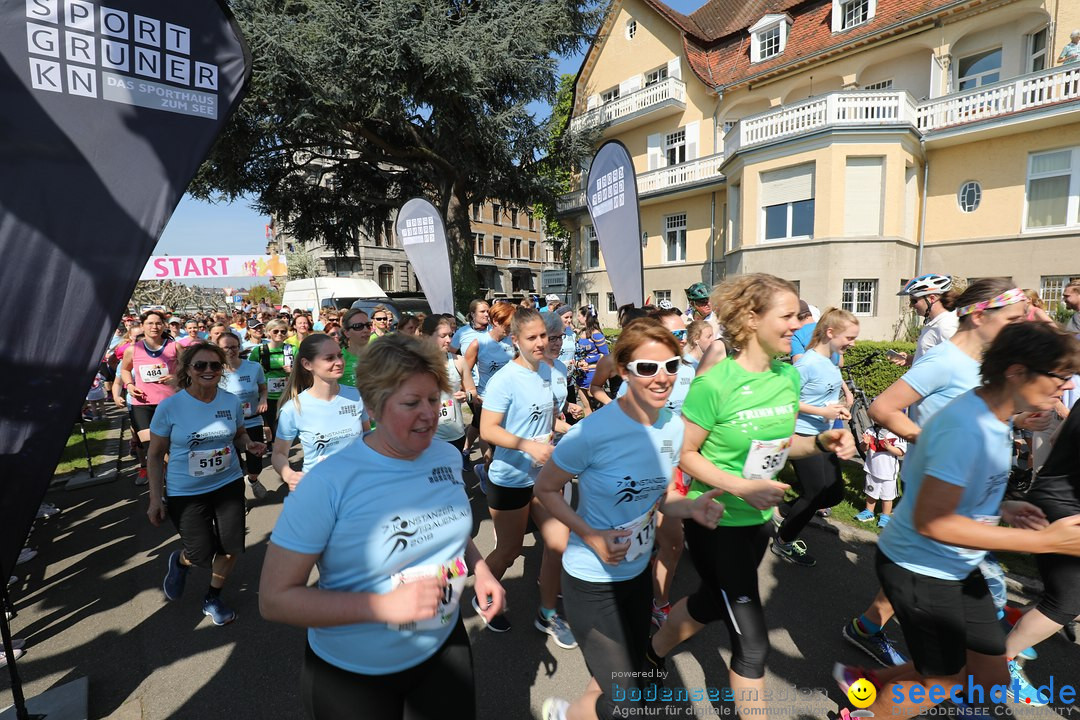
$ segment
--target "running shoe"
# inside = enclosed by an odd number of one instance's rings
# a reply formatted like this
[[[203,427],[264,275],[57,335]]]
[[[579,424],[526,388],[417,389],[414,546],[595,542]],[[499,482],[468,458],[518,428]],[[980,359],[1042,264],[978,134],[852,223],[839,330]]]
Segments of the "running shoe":
[[[5,651],[0,650],[0,668],[6,667],[8,663],[8,657]],[[25,651],[20,648],[18,649],[14,649],[13,654],[13,659],[16,660],[21,657]]]
[[[556,613],[549,619],[545,619],[538,610],[537,618],[534,621],[534,625],[538,630],[551,636],[559,647],[565,649],[573,649],[577,647],[577,643],[568,624]]]
[[[16,565],[22,564],[28,562],[37,556],[37,551],[29,548],[23,547],[16,561]]]
[[[473,608],[484,624],[487,629],[497,633],[505,633],[511,629],[511,625],[504,612],[497,615],[490,620],[486,619],[481,612],[478,597],[474,595],[472,599],[472,604]]]
[[[172,552],[169,558],[167,574],[163,582],[163,591],[167,600],[173,601],[179,599],[182,595],[184,591],[188,569],[179,562],[180,550]]]
[[[870,522],[874,520],[875,516],[874,512],[867,509],[863,509],[862,511],[858,513],[855,517],[856,520],[863,523]]]
[[[878,520],[877,527],[882,529],[886,527],[891,521],[891,515],[881,514]]]
[[[39,507],[36,517],[38,519],[48,519],[60,513],[60,509],[56,506],[50,503],[42,503]]]
[[[137,476],[134,481],[135,486],[144,486],[148,484],[148,480],[147,469],[144,467],[140,467]]]
[[[18,583],[19,579],[17,576],[10,576],[8,581],[7,586],[10,587]]]
[[[255,481],[249,482],[254,498],[258,500],[262,500],[266,498],[268,491],[266,487],[257,479]]]
[[[658,607],[654,602],[651,609],[651,616],[652,624],[658,628],[662,627],[668,618],[671,608],[670,603],[665,603],[662,607]]]
[[[203,614],[211,618],[214,625],[219,626],[224,626],[234,621],[238,615],[234,610],[228,608],[223,602],[220,597],[212,597],[208,596],[204,599]]]
[[[554,697],[550,697],[544,700],[542,708],[542,720],[566,720],[566,713],[569,707],[569,702],[563,699]]]
[[[25,646],[25,640],[21,638],[12,638],[12,641],[11,641],[13,649],[17,651],[22,650]]]
[[[1007,692],[1009,701],[1022,703],[1032,706],[1045,706],[1050,701],[1042,694],[1028,681],[1020,665],[1015,659],[1008,662],[1010,681]]]
[[[805,543],[801,540],[795,540],[789,543],[780,542],[778,537],[770,545],[771,552],[776,555],[787,561],[800,566],[807,567],[812,567],[816,564],[816,560],[812,556],[808,554]]]
[[[474,473],[478,479],[480,484],[480,489],[483,494],[487,496],[489,480],[488,474],[483,462],[480,462],[475,465],[473,469]]]
[[[782,525],[784,521],[784,516],[780,512],[779,507],[774,508],[774,512],[771,519],[776,530],[778,531]]]
[[[864,635],[855,625],[855,619],[844,625],[842,632],[843,637],[853,645],[864,651],[884,667],[901,665],[907,662],[906,658],[895,648],[891,640],[883,630],[871,635]]]
[[[821,508],[816,511],[816,513],[819,517],[826,518],[831,517],[831,508]]]
[[[842,693],[846,696],[848,691],[853,684],[861,679],[866,679],[870,681],[876,689],[881,689],[882,685],[874,672],[866,669],[854,666],[847,666],[840,663],[835,663],[833,671],[833,676],[837,683]]]

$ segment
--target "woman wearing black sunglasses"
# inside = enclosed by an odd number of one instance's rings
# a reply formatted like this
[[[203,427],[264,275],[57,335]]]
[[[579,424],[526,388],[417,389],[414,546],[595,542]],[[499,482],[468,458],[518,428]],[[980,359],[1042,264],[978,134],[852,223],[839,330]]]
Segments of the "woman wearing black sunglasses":
[[[341,385],[356,386],[356,378],[357,356],[367,345],[371,335],[372,325],[365,311],[355,307],[345,314],[341,329],[343,342],[342,346],[344,362],[344,374],[339,381]]]
[[[265,455],[265,444],[253,441],[247,436],[241,400],[218,387],[227,358],[221,348],[201,342],[181,352],[176,376],[180,391],[160,403],[150,425],[150,446],[148,455],[149,497],[148,517],[152,524],[158,527],[168,514],[181,538],[183,549],[171,553],[163,588],[167,600],[176,600],[182,595],[190,566],[211,569],[210,585],[203,603],[203,611],[217,626],[229,624],[237,615],[222,602],[220,592],[239,554],[244,551],[245,511],[243,471],[237,457],[237,447],[250,455]],[[164,501],[165,455],[170,456],[167,470],[168,504]]]

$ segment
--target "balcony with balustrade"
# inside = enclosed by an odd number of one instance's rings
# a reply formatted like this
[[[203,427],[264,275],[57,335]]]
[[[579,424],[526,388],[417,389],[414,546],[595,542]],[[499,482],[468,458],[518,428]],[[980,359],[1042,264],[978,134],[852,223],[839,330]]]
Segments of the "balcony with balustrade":
[[[616,127],[621,131],[670,115],[685,111],[686,84],[678,78],[669,77],[658,82],[627,94],[596,107],[572,119],[571,128],[573,132],[600,127],[607,129]]]
[[[720,171],[725,156],[721,153],[707,156],[686,162],[638,174],[637,181],[639,201],[646,204],[652,198],[686,190],[720,181],[723,177]],[[559,214],[570,213],[585,208],[585,193],[583,189],[562,195],[557,202],[557,210]]]

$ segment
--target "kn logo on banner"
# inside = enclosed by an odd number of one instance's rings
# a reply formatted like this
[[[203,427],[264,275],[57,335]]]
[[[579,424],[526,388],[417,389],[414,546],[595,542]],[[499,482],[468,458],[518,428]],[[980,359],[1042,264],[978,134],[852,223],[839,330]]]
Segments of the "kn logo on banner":
[[[131,13],[84,0],[26,0],[28,66],[32,87],[36,90],[104,100],[187,115],[216,119],[219,111],[218,84],[218,66],[200,57],[189,27],[169,20],[167,3],[147,4],[156,16]]]

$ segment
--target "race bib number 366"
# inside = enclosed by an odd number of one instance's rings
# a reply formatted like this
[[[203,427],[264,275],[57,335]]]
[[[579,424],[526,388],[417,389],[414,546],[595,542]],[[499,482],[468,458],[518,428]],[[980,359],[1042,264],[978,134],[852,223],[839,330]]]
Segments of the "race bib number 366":
[[[753,440],[744,465],[743,477],[747,479],[754,479],[773,480],[784,466],[791,446],[791,437],[774,440]]]

